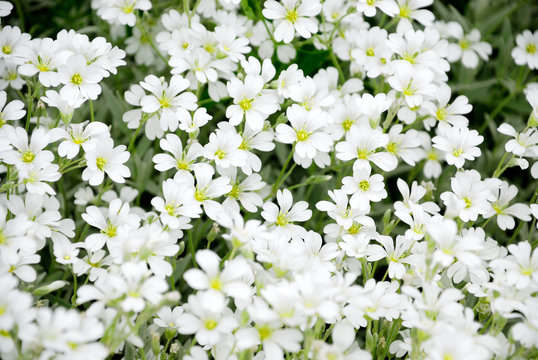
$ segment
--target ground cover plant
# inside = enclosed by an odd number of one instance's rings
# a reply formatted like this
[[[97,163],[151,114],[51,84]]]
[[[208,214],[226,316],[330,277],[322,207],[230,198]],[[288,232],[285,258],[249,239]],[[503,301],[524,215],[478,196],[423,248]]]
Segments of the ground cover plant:
[[[20,0],[0,2],[0,359],[246,359],[451,359],[538,359],[538,51],[538,6],[531,1],[478,0],[449,2],[428,0]]]

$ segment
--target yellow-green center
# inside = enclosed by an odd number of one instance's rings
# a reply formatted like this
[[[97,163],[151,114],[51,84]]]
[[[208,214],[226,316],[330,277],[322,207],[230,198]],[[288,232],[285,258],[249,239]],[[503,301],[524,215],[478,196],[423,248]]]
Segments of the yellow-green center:
[[[239,100],[239,105],[243,111],[247,111],[251,109],[252,105],[252,99],[243,98],[240,102]]]
[[[72,75],[71,82],[72,83],[75,85],[81,85],[83,81],[83,80],[80,74],[76,73],[77,74]]]
[[[363,191],[365,191],[369,190],[370,185],[368,181],[366,180],[361,180],[359,184],[359,188]]]
[[[294,9],[288,9],[286,12],[285,16],[286,20],[292,23],[294,23],[296,22],[298,18],[298,14],[296,10]]]
[[[27,150],[22,153],[22,161],[26,163],[30,163],[35,159],[35,155],[31,150]]]
[[[105,158],[101,157],[97,157],[96,161],[96,165],[99,170],[104,171],[104,167],[107,163],[107,160]]]

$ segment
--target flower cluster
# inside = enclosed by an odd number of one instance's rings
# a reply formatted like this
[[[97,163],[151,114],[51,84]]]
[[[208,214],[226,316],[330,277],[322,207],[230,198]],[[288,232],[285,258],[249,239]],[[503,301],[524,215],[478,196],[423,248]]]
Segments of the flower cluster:
[[[538,68],[538,34],[527,30],[516,36],[511,61],[522,67],[517,81],[480,127],[473,115],[473,99],[453,84],[453,69],[470,72],[494,54],[492,44],[481,40],[481,31],[451,19],[436,20],[429,0],[301,0],[267,1],[211,0],[185,1],[181,13],[165,1],[133,0],[91,0],[91,7],[114,42],[125,45],[125,52],[100,35],[92,39],[73,30],[62,30],[53,38],[34,37],[9,24],[0,28],[0,290],[0,358],[105,359],[111,356],[156,359],[383,359],[389,357],[419,359],[517,359],[538,357],[538,210],[536,180],[538,176],[538,83],[526,82],[529,71]],[[498,120],[504,107],[520,93],[525,121]],[[9,15],[13,5],[0,0],[0,17]],[[514,174],[521,174],[526,190]]]

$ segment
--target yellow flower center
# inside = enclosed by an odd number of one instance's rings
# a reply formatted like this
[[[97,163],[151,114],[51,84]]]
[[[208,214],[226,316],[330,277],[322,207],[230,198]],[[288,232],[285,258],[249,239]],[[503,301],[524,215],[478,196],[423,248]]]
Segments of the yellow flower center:
[[[191,170],[190,169],[189,163],[186,162],[182,160],[177,160],[176,165],[177,169],[187,171]]]
[[[171,103],[170,100],[167,95],[163,92],[162,97],[158,99],[159,103],[161,106],[161,108],[167,108],[171,107]]]
[[[460,47],[464,50],[468,49],[470,46],[470,45],[468,40],[464,38],[465,39],[460,40],[459,45],[460,43]]]
[[[525,268],[521,269],[521,274],[528,276],[532,275],[533,271],[533,269],[531,268]]]
[[[366,52],[366,55],[370,57],[376,56],[375,55],[373,47],[369,47]]]
[[[228,193],[228,197],[229,196],[236,199],[240,196],[241,190],[239,186],[239,184],[235,183],[234,185],[233,183],[232,190]]]
[[[387,146],[387,151],[393,154],[395,154],[397,152],[398,146],[396,143],[392,142],[390,142]]]
[[[251,99],[243,98],[240,102],[239,100],[239,105],[243,111],[247,111],[251,109],[252,105],[253,99]]]
[[[294,9],[288,9],[286,12],[285,16],[286,20],[292,23],[294,23],[296,22],[298,18],[298,14],[296,10]]]
[[[279,213],[276,220],[276,224],[279,226],[284,226],[289,223],[287,216],[281,212],[279,212]]]
[[[77,74],[72,75],[71,82],[72,83],[76,85],[81,85],[83,81],[83,80],[80,74],[76,73]]]
[[[353,224],[347,231],[349,234],[354,235],[358,234],[362,225],[358,223],[353,223]]]
[[[427,154],[427,158],[430,160],[438,160],[438,156],[436,152],[433,150],[431,151]]]
[[[369,156],[370,154],[371,156],[372,151],[370,151],[362,149],[357,149],[357,155],[358,159],[367,160]]]
[[[222,150],[217,150],[215,153],[215,157],[216,157],[221,160],[226,156],[226,152],[225,152]]]
[[[470,208],[472,206],[472,202],[470,198],[468,197],[464,197],[463,200],[465,201],[466,207],[466,208]]]
[[[436,118],[440,121],[442,121],[446,120],[447,114],[448,114],[446,109],[444,108],[439,108],[436,113]]]
[[[366,180],[362,180],[359,184],[359,188],[363,191],[368,191],[370,186],[369,182]]]
[[[9,81],[13,81],[13,80],[17,79],[18,75],[17,72],[9,71],[7,73],[7,78]]]
[[[11,46],[9,45],[5,45],[2,47],[2,51],[3,53],[8,55],[11,54],[12,50]]]
[[[368,0],[366,1],[367,5],[372,6],[375,2],[375,0]]]
[[[31,163],[35,158],[35,154],[30,150],[26,150],[22,155],[22,161],[26,163]]]
[[[269,338],[270,337],[272,333],[272,329],[267,325],[264,325],[257,328],[260,338],[261,342],[262,341]]]
[[[215,320],[211,319],[208,319],[204,320],[204,327],[208,330],[212,330],[216,328],[217,324],[217,322]]]
[[[527,53],[532,54],[534,54],[536,51],[536,45],[531,43],[526,46],[526,49]]]
[[[463,150],[460,146],[460,148],[454,148],[453,153],[452,153],[454,157],[459,157],[463,154]]]
[[[201,202],[207,199],[205,190],[201,189],[203,190],[196,189],[194,196],[197,201]]]
[[[305,129],[302,129],[296,132],[297,136],[297,140],[300,141],[306,141],[309,137],[311,134],[312,133],[308,133]]]
[[[407,96],[411,96],[415,94],[415,88],[414,90],[411,83],[409,84],[408,84],[406,88],[405,88],[403,93]]]
[[[125,6],[121,9],[124,13],[129,14],[133,12],[134,10],[134,8],[133,4],[131,4],[126,6]]]
[[[110,220],[107,221],[107,226],[105,229],[101,230],[101,233],[111,238],[116,236],[117,234],[117,227],[110,222]]]
[[[348,132],[353,124],[354,124],[354,121],[353,121],[348,118],[346,118],[346,119],[342,124],[342,126],[345,132]]]
[[[104,171],[104,167],[107,163],[107,160],[105,158],[101,157],[97,157],[96,161],[96,165],[99,170]]]
[[[220,278],[217,277],[210,280],[210,287],[215,290],[220,291],[222,288],[222,283],[220,279]]]
[[[176,208],[173,204],[169,203],[165,205],[165,208],[166,212],[171,216],[175,216],[175,212]]]
[[[411,11],[407,5],[404,5],[400,7],[400,10],[399,15],[401,18],[405,18],[409,17]]]

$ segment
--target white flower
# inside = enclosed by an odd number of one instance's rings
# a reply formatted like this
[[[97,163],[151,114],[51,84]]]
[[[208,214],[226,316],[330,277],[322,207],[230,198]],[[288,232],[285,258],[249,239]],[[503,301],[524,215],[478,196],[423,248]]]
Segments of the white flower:
[[[514,60],[517,65],[528,65],[530,69],[538,69],[538,30],[533,33],[529,30],[525,30],[522,34],[518,34],[516,38],[516,42],[517,46],[512,50],[511,54]]]
[[[505,145],[505,150],[508,152],[518,156],[522,156],[531,154],[535,151],[538,151],[538,132],[536,128],[530,128],[523,132],[519,133],[510,124],[504,123],[497,128],[497,131],[505,135],[511,136],[515,138],[509,140]]]
[[[43,95],[40,99],[51,107],[55,107],[59,110],[61,118],[65,123],[69,123],[71,120],[75,109],[79,108],[85,100],[81,95],[74,98],[61,96],[57,91],[53,90],[47,90],[44,97]]]
[[[200,128],[208,123],[208,121],[212,119],[212,116],[208,114],[206,108],[198,108],[192,115],[186,110],[182,108],[178,108],[177,114],[180,123],[179,125],[179,129],[187,132],[188,133],[196,133]]]
[[[536,347],[538,344],[538,300],[533,297],[528,297],[518,309],[524,315],[524,321],[516,323],[511,329],[513,338],[529,348]]]
[[[114,244],[112,242],[129,229],[135,229],[139,227],[140,219],[137,215],[130,212],[130,207],[128,203],[123,203],[120,199],[116,199],[110,202],[108,210],[102,209],[95,206],[90,206],[86,208],[86,212],[81,215],[85,222],[94,227],[99,229],[99,233],[89,235],[85,240],[85,245],[87,249],[93,252],[100,250],[106,243],[109,250]]]
[[[497,224],[501,230],[514,229],[515,223],[513,216],[525,221],[530,221],[531,219],[529,206],[521,203],[509,205],[510,201],[517,195],[518,191],[517,187],[514,185],[509,185],[507,181],[503,181],[500,188],[492,190],[496,197],[495,201],[488,203],[489,207],[487,212],[482,217],[487,218],[497,215]]]
[[[518,289],[524,289],[537,281],[538,281],[538,250],[532,250],[531,246],[528,241],[524,241],[517,244],[511,244],[507,247],[510,254],[505,258],[492,260],[491,265],[493,269],[497,268],[504,269],[507,273],[506,280],[510,285],[514,285]]]
[[[7,99],[7,95],[5,91],[0,91],[0,129],[8,121],[18,120],[22,118],[26,113],[24,109],[24,103],[19,100],[13,100],[6,104]]]
[[[38,79],[41,84],[46,87],[53,87],[59,85],[60,81],[56,71],[57,67],[65,62],[65,58],[66,52],[62,50],[59,43],[50,38],[46,38],[42,39],[33,39],[30,46],[25,48],[25,55],[27,62],[19,67],[20,74],[27,76],[33,76],[39,73]]]
[[[400,17],[400,21],[398,25],[398,30],[401,28],[405,28],[406,25],[410,25],[410,20],[416,20],[421,24],[425,26],[431,25],[434,20],[434,14],[428,10],[422,9],[420,8],[426,7],[432,4],[434,0],[397,0],[399,8],[398,16]]]
[[[183,181],[179,179],[168,179],[162,183],[163,193],[163,198],[157,197],[153,198],[151,202],[156,211],[160,212],[160,218],[163,225],[168,226],[172,229],[187,229],[192,227],[189,223],[191,218],[198,218],[202,212],[199,202],[195,201],[194,196],[194,187],[187,182]]]
[[[202,156],[203,152],[203,147],[198,143],[193,143],[185,149],[183,148],[181,140],[176,134],[167,134],[166,137],[160,140],[160,148],[172,154],[172,155],[159,153],[159,154],[154,155],[152,159],[155,164],[155,169],[159,171],[165,171],[176,168],[178,172],[191,171],[196,166],[195,162],[198,157]]]
[[[425,98],[433,97],[436,92],[437,86],[433,83],[434,77],[434,73],[427,68],[423,67],[417,69],[408,62],[406,61],[394,61],[395,70],[394,75],[388,78],[387,81],[393,89],[401,93],[402,93],[407,105],[411,108],[419,106],[424,102]]]
[[[149,75],[140,83],[141,87],[150,92],[152,95],[145,95],[140,100],[140,104],[143,112],[150,114],[157,112],[159,113],[160,124],[162,131],[175,131],[178,127],[179,122],[177,112],[180,108],[193,111],[197,108],[197,97],[192,93],[183,91],[189,87],[189,81],[178,75],[171,76],[170,85],[162,78],[158,78],[154,75]]]
[[[287,108],[286,115],[291,125],[283,124],[279,124],[276,128],[277,140],[284,143],[295,144],[295,153],[300,157],[313,159],[317,152],[329,152],[332,142],[330,138],[324,130],[324,124],[320,120],[321,115],[319,111],[308,111],[296,104]]]
[[[306,230],[300,226],[293,223],[296,222],[303,222],[311,218],[312,214],[312,211],[308,209],[308,203],[305,201],[300,201],[293,205],[293,198],[291,192],[286,189],[283,190],[278,190],[276,195],[278,203],[278,206],[271,202],[267,202],[263,205],[263,209],[261,216],[268,222],[270,229],[275,231],[279,235],[289,238],[295,238],[304,237],[306,234]]]
[[[386,152],[378,152],[375,150],[386,146],[389,141],[389,136],[385,134],[378,128],[373,129],[368,125],[362,123],[355,127],[351,127],[350,131],[346,134],[345,141],[337,143],[335,147],[336,151],[336,157],[341,160],[346,161],[356,159],[355,163],[365,165],[372,162],[384,171],[391,171],[396,168],[397,164],[394,160],[393,156]]]
[[[284,350],[290,352],[296,352],[300,350],[300,343],[303,338],[302,334],[298,329],[290,328],[283,328],[281,320],[276,312],[260,299],[258,299],[247,310],[250,317],[256,323],[255,327],[242,327],[235,333],[238,349],[246,349],[261,345],[267,359],[284,360]]]
[[[126,145],[120,145],[115,148],[112,138],[104,138],[97,140],[95,139],[89,142],[85,150],[86,166],[82,174],[82,179],[89,182],[89,184],[93,186],[101,184],[103,181],[105,173],[109,176],[112,181],[119,183],[124,183],[126,178],[131,176],[131,172],[127,166],[123,165],[130,158],[130,153],[126,151]]]
[[[184,276],[185,280],[191,288],[198,290],[206,290],[220,292],[235,299],[242,301],[247,301],[253,292],[250,285],[243,279],[252,278],[249,274],[251,273],[250,267],[243,258],[237,258],[226,262],[222,271],[220,269],[220,264],[221,260],[219,256],[210,250],[198,250],[195,257],[197,263],[201,269],[190,269],[185,272]]]
[[[459,168],[463,167],[466,159],[472,161],[481,155],[481,151],[478,147],[484,140],[483,136],[479,135],[478,131],[474,130],[470,130],[466,127],[451,126],[448,124],[443,122],[438,124],[438,135],[432,138],[433,146],[438,149],[445,152],[445,158],[448,164],[453,165]]]
[[[158,318],[154,318],[154,323],[159,326],[164,328],[177,330],[179,326],[179,322],[180,316],[184,312],[183,307],[177,306],[172,310],[169,306],[165,306],[160,309],[157,313]]]
[[[383,176],[379,174],[370,175],[371,171],[371,167],[368,165],[365,166],[359,163],[356,163],[353,168],[353,176],[344,177],[342,180],[342,190],[348,194],[352,194],[350,201],[350,205],[353,207],[363,211],[368,209],[371,201],[374,202],[378,202],[387,197],[387,193],[384,187]]]
[[[367,249],[368,261],[377,261],[384,257],[386,258],[389,265],[387,270],[389,278],[401,279],[406,272],[405,264],[410,250],[414,243],[414,240],[404,236],[398,235],[396,238],[396,246],[393,240],[390,236],[378,236],[375,240],[382,244],[382,247],[378,245],[369,245]]]
[[[230,183],[230,179],[224,176],[212,180],[212,178],[215,172],[214,168],[208,164],[201,164],[194,168],[196,182],[194,197],[203,207],[206,214],[212,219],[216,219],[219,213],[222,209],[221,205],[213,199],[221,196],[231,191],[233,186]]]
[[[358,0],[356,7],[357,7],[357,11],[362,12],[365,16],[370,17],[375,16],[376,12],[376,7],[384,13],[391,17],[399,13],[399,8],[395,0]]]
[[[244,118],[247,125],[254,130],[258,131],[263,128],[264,120],[271,114],[278,110],[278,105],[276,97],[270,92],[263,90],[265,82],[261,76],[252,74],[247,74],[243,82],[237,78],[232,78],[227,84],[228,93],[233,99],[234,104],[229,106],[226,110],[226,117],[230,119],[230,124],[236,126],[240,124]]]
[[[245,152],[239,148],[242,143],[242,137],[236,132],[235,128],[231,127],[223,131],[219,129],[209,135],[209,143],[204,146],[204,157],[210,160],[214,160],[216,165],[223,168],[229,168],[230,166],[237,167],[242,167],[246,159]]]
[[[195,295],[190,295],[188,299],[188,304],[185,308],[185,312],[178,317],[178,322],[179,326],[178,331],[181,334],[195,334],[195,339],[199,344],[212,346],[218,343],[226,334],[230,334],[238,325],[237,321],[234,317],[230,309],[226,307],[224,296],[219,293],[213,292],[199,292]]]
[[[58,76],[61,83],[65,85],[60,89],[60,95],[70,103],[72,104],[76,103],[78,98],[82,97],[86,99],[96,100],[101,91],[101,87],[98,83],[102,80],[103,76],[95,64],[88,65],[87,60],[83,55],[77,54],[68,58],[65,63],[58,67]]]
[[[290,43],[293,39],[296,32],[304,38],[309,38],[318,31],[318,26],[317,21],[314,17],[321,12],[322,7],[319,0],[284,0],[282,4],[273,0],[267,0],[264,4],[264,8],[262,11],[264,18],[275,20],[275,29],[274,36],[276,41],[284,41],[284,43]]]
[[[261,190],[266,184],[260,175],[255,173],[247,176],[241,183],[237,178],[237,168],[231,167],[227,169],[219,169],[219,173],[229,178],[233,187],[230,192],[226,194],[227,198],[223,203],[224,208],[234,213],[240,213],[239,202],[240,202],[244,209],[250,212],[256,212],[258,207],[261,207],[263,203],[262,197],[257,191]]]
[[[425,121],[429,127],[433,127],[436,121],[440,122],[445,121],[454,126],[467,127],[469,122],[467,118],[463,115],[470,113],[472,109],[472,105],[469,104],[466,96],[462,95],[458,96],[453,102],[449,104],[451,93],[450,87],[443,82],[438,88],[435,96],[437,101],[436,106],[431,102],[426,102],[422,105],[428,112],[431,117]]]
[[[480,180],[480,173],[474,169],[457,172],[455,176],[451,180],[451,187],[453,192],[445,192],[441,194],[441,198],[447,207],[451,206],[455,206],[455,216],[459,216],[462,221],[476,221],[480,213],[482,215],[488,212],[490,206],[487,201],[494,201],[495,197],[488,186],[484,182]]]
[[[34,165],[41,167],[52,162],[54,157],[51,151],[43,149],[48,145],[51,140],[48,134],[42,128],[34,130],[29,142],[27,132],[21,127],[11,128],[6,135],[14,149],[4,151],[0,153],[0,157],[5,163],[14,165],[20,169]]]
[[[70,123],[67,131],[61,128],[52,129],[53,134],[64,139],[58,147],[58,155],[71,159],[78,155],[80,147],[84,148],[88,142],[94,139],[109,137],[110,135],[107,125],[100,122],[96,122],[88,123],[87,121],[79,124]]]
[[[116,24],[127,25],[133,27],[136,22],[136,10],[146,11],[151,9],[152,5],[150,0],[113,0],[109,1],[104,1],[97,3],[100,5],[97,9],[97,14],[103,18],[103,19],[112,24]]]
[[[21,32],[20,28],[16,26],[15,27],[9,26],[3,26],[0,32],[0,59],[2,59],[9,63],[20,65],[26,61],[24,54],[25,49],[29,44],[31,38],[29,34]]]
[[[463,65],[468,68],[474,68],[478,67],[479,57],[486,61],[492,52],[492,48],[490,44],[485,42],[480,41],[481,34],[478,29],[474,29],[468,34],[464,34],[462,26],[460,25],[454,27],[452,35],[458,42],[458,44],[449,44],[447,56],[448,61],[454,62],[461,59]]]

